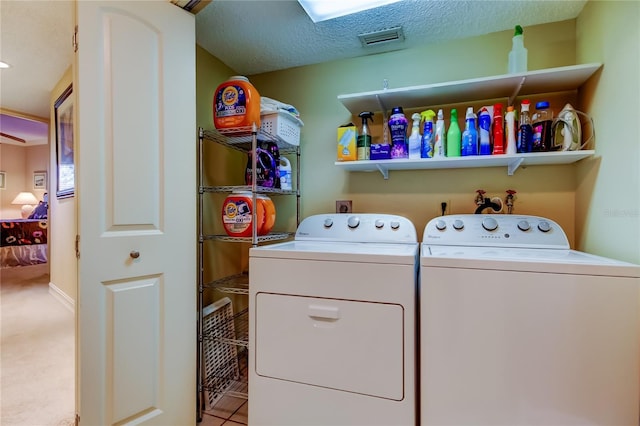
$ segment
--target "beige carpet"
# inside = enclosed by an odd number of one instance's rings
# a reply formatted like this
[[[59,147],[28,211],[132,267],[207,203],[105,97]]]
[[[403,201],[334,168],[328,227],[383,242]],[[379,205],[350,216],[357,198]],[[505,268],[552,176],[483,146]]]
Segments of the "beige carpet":
[[[23,267],[0,269],[0,332],[1,336],[0,359],[0,425],[5,426],[15,425],[42,426],[74,425],[75,407],[75,359],[74,315],[48,292],[49,278],[47,264]]]

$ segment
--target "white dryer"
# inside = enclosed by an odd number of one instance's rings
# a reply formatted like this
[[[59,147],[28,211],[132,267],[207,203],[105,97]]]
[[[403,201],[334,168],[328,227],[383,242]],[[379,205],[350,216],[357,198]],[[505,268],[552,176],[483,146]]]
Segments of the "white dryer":
[[[421,247],[420,276],[421,425],[612,425],[637,424],[639,397],[639,306],[640,266],[630,264],[571,250],[564,232],[557,223],[541,217],[501,215],[452,215],[432,219],[425,228]]]
[[[250,252],[249,401],[249,425],[413,425],[417,424],[416,327],[418,244],[414,225],[404,217],[382,214],[325,214],[308,217],[298,227],[294,241],[252,248]]]

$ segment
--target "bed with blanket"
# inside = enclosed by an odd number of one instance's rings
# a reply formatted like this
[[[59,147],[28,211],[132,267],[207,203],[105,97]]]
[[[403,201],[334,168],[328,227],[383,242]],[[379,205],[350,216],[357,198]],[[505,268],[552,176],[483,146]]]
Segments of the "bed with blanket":
[[[4,219],[0,221],[0,268],[7,268],[11,267],[32,265],[46,263],[48,259],[47,254],[47,219]]]

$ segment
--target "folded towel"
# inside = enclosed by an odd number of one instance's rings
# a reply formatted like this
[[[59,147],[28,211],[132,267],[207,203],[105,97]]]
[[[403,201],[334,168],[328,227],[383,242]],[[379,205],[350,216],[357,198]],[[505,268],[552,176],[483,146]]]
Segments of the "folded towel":
[[[299,121],[302,126],[303,124],[300,118],[300,114],[294,106],[269,98],[265,96],[261,96],[261,114],[271,113],[283,111],[288,113],[295,117]]]

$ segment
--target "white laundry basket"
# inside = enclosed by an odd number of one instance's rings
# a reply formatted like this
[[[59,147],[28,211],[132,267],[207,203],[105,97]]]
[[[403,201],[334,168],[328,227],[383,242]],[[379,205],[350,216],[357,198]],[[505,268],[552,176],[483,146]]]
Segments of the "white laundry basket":
[[[203,334],[207,336],[215,336],[206,338],[203,343],[203,348],[205,383],[205,404],[211,409],[216,403],[240,377],[240,370],[238,362],[237,346],[220,342],[215,339],[236,339],[232,302],[227,296],[203,308]]]
[[[271,135],[277,136],[285,142],[291,145],[298,146],[300,143],[300,135],[302,122],[292,115],[286,112],[274,112],[261,115],[261,125],[260,130]]]

